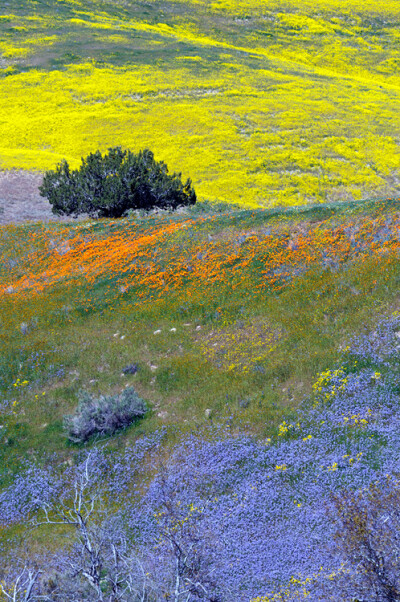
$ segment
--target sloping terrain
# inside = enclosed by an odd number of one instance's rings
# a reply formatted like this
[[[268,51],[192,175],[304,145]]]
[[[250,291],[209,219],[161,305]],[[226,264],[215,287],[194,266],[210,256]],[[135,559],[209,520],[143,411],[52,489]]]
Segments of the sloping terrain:
[[[399,189],[399,3],[394,1],[318,0],[153,0],[134,2],[122,0],[6,0],[0,10],[0,274],[0,601],[31,602],[200,602],[394,601],[400,599],[399,520],[400,210]],[[134,212],[120,219],[57,218],[37,190],[44,172],[64,158],[75,168],[83,155],[118,145],[135,150],[147,147],[172,170],[192,179],[200,202],[175,212]],[[95,435],[80,440],[71,438],[66,416],[74,416]],[[128,401],[140,409],[133,420]]]
[[[1,168],[50,169],[64,156],[75,166],[82,156],[98,148],[103,151],[118,144],[134,150],[147,146],[172,169],[192,178],[200,199],[239,202],[245,206],[290,205],[394,195],[398,190],[399,137],[398,4],[387,0],[377,7],[373,1],[362,5],[334,2],[286,3],[273,1],[228,3],[210,2],[19,2],[12,0],[1,8],[0,23],[1,80],[0,89],[0,164]]]

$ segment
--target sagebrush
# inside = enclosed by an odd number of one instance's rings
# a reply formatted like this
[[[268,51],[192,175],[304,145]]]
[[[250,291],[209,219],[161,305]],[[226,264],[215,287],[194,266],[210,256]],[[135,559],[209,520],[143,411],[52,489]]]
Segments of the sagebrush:
[[[143,417],[147,409],[146,403],[140,398],[132,387],[128,387],[120,395],[93,397],[87,391],[81,390],[78,395],[79,403],[76,413],[64,418],[64,424],[69,440],[75,443],[82,443],[87,441],[91,437],[96,434],[103,435],[113,435],[116,431],[128,426],[136,420]]]

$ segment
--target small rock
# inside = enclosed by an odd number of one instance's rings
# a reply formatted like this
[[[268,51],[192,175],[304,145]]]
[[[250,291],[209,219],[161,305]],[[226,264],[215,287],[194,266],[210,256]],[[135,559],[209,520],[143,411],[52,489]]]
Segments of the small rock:
[[[162,332],[161,331],[159,328],[158,330],[154,331],[154,333],[152,334],[156,335]]]
[[[126,374],[136,374],[138,370],[138,365],[137,363],[133,363],[123,368],[123,373]]]
[[[115,337],[119,336],[120,333],[118,332],[113,335]]]
[[[22,322],[24,323],[21,323],[20,328],[23,335],[27,334],[29,330],[29,327],[27,323],[26,322]]]
[[[176,328],[172,328],[171,327],[170,332],[176,332],[177,329]]]
[[[212,409],[206,409],[205,412],[205,417],[206,419],[210,419],[212,416]]]
[[[127,335],[123,335],[120,337],[120,341],[121,340],[125,339],[125,336]]]
[[[196,332],[197,331],[201,330],[201,326],[199,324],[196,328]]]

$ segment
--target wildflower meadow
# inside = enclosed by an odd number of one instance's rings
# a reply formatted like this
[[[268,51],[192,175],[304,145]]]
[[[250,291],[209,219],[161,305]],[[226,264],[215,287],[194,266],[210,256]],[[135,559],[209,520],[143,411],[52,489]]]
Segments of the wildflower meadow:
[[[151,173],[145,189],[157,193],[149,211],[128,205],[132,194],[145,195],[133,166],[127,178],[112,168],[115,197],[123,184],[126,203],[117,218],[81,215],[78,219],[0,224],[0,602],[301,602],[395,602],[400,600],[399,530],[400,526],[399,411],[400,321],[400,220],[398,124],[399,6],[395,1],[265,0],[153,0],[130,2],[123,0],[7,0],[0,8],[0,170],[25,170],[43,174],[64,160],[63,186],[74,188],[67,163],[75,170],[85,154],[114,148],[148,151],[195,187],[190,203],[167,205],[168,181],[157,190]],[[80,180],[78,212],[91,201],[103,211],[96,186],[102,172],[98,164]],[[48,179],[61,208],[74,200],[58,198],[56,179]],[[10,193],[0,204],[17,202]]]
[[[4,583],[8,593],[18,575],[29,580],[29,554],[19,544],[32,520],[39,525],[28,533],[29,547],[55,573],[60,600],[69,596],[60,576],[68,574],[72,551],[50,530],[52,524],[75,525],[65,517],[81,470],[99,453],[81,491],[93,505],[93,538],[99,527],[112,538],[117,523],[129,542],[129,562],[148,573],[148,600],[171,596],[178,561],[180,588],[176,600],[185,599],[189,582],[196,577],[189,599],[201,599],[202,587],[212,599],[258,600],[339,599],[339,583],[357,584],[353,571],[330,538],[335,526],[327,519],[331,495],[343,490],[361,490],[380,479],[397,478],[397,375],[400,325],[397,307],[399,229],[397,200],[387,199],[370,204],[357,202],[292,211],[263,210],[200,212],[200,206],[177,213],[55,224],[33,223],[2,228],[3,267],[1,288],[3,359],[1,369],[3,428],[1,515],[3,551],[12,570]],[[112,429],[76,447],[63,429],[63,417],[71,413],[83,388],[93,397],[116,393],[130,384],[146,402],[144,417],[119,433]],[[38,575],[33,591],[45,591],[44,579]],[[61,544],[65,557],[51,552]],[[15,549],[25,562],[16,564]],[[100,411],[93,400],[90,412]],[[56,507],[61,498],[66,507]]]
[[[1,169],[23,168],[42,171],[51,168],[64,157],[75,167],[82,156],[95,149],[103,151],[117,143],[127,148],[148,147],[174,170],[181,170],[191,177],[200,199],[218,200],[250,206],[282,206],[393,195],[398,191],[398,50],[397,27],[400,11],[395,1],[346,2],[346,6],[336,0],[298,1],[288,4],[277,0],[228,2],[213,1],[167,2],[117,2],[68,0],[47,5],[9,0],[0,11],[0,63]]]

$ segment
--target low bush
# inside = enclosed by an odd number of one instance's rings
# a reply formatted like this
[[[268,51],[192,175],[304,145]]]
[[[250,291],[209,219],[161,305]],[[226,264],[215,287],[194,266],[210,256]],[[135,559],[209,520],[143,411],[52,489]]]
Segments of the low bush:
[[[132,387],[128,387],[120,395],[110,396],[101,396],[97,399],[93,397],[86,391],[80,391],[78,395],[79,402],[77,410],[73,415],[64,417],[64,427],[67,433],[69,440],[75,443],[84,443],[92,436],[96,434],[103,435],[112,435],[118,430],[125,428],[138,419],[143,417],[147,409],[145,402],[140,398]]]
[[[153,153],[147,148],[136,154],[117,147],[110,148],[104,156],[98,151],[83,158],[81,167],[77,170],[71,170],[66,160],[57,165],[56,170],[46,172],[39,190],[41,196],[46,197],[52,206],[52,212],[57,215],[71,215],[76,218],[79,214],[87,214],[91,217],[116,218],[126,215],[129,210],[175,209],[181,206],[196,204],[196,195],[189,178],[184,185],[181,179],[181,173],[169,174],[165,163],[154,159]]]

